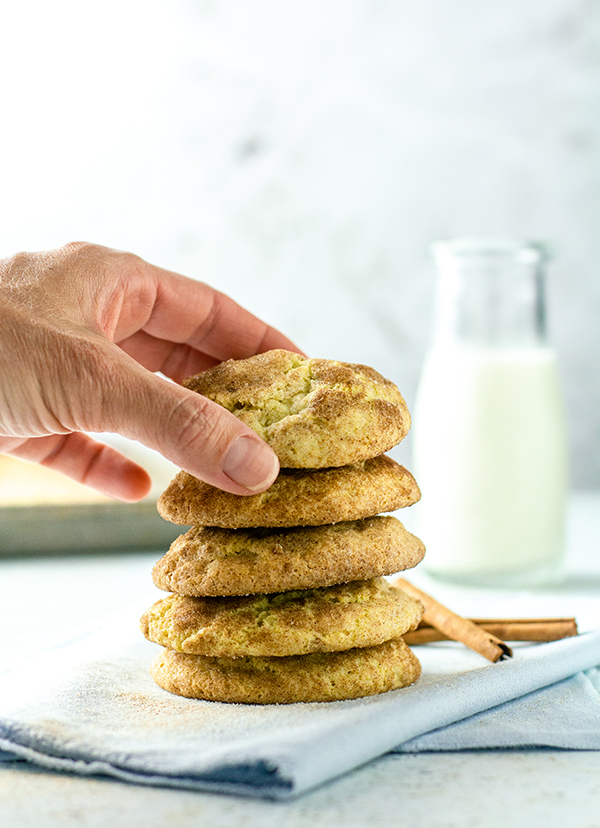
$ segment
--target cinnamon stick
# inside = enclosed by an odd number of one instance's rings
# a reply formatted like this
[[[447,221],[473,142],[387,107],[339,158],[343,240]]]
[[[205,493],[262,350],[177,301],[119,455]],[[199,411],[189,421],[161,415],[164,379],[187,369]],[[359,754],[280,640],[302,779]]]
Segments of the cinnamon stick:
[[[450,639],[459,641],[491,661],[496,662],[512,656],[512,650],[505,642],[469,620],[455,613],[401,577],[392,580],[392,585],[402,590],[418,600],[424,605],[425,609],[423,620],[442,632]]]
[[[549,642],[577,635],[577,626],[575,618],[532,618],[528,619],[468,619],[479,627],[505,641]],[[448,640],[448,636],[430,624],[422,621],[417,629],[403,636],[407,644],[417,644]]]

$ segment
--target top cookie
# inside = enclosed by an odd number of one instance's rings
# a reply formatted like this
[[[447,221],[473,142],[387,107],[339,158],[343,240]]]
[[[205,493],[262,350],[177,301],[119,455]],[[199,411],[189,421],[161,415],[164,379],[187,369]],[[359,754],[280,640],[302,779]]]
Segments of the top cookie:
[[[229,360],[186,380],[184,386],[222,405],[260,435],[274,450],[283,468],[314,468],[337,467],[363,461],[388,451],[405,437],[410,427],[410,416],[403,398],[395,385],[367,366],[324,359],[309,359],[285,350],[274,350],[242,360]]]

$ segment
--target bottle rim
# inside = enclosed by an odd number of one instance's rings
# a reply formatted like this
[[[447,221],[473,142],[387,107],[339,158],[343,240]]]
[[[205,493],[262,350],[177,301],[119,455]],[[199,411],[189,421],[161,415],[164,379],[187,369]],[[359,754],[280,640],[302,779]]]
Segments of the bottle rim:
[[[430,244],[430,252],[437,261],[442,260],[464,258],[486,258],[490,259],[511,258],[520,262],[533,264],[546,262],[552,257],[548,244],[540,241],[506,237],[458,237],[438,240]]]

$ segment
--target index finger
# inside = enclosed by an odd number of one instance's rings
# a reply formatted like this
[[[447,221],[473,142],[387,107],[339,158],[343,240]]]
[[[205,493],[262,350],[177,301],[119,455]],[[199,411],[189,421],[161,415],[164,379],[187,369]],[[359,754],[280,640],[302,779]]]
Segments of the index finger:
[[[125,284],[127,293],[133,287],[133,294],[127,298],[115,330],[115,341],[128,338],[140,330],[155,338],[178,344],[186,344],[217,361],[245,358],[264,351],[279,348],[300,352],[299,348],[286,336],[245,309],[228,296],[202,282],[145,263],[142,285]],[[134,308],[126,308],[128,301],[134,301],[142,311],[141,318]]]

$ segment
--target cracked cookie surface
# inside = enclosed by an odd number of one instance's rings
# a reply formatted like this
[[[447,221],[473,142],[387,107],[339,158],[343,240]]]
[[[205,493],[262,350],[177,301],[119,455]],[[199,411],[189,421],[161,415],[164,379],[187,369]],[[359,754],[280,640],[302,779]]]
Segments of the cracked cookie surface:
[[[314,526],[364,518],[412,505],[420,499],[420,490],[412,474],[385,454],[358,464],[338,468],[316,469],[283,469],[269,489],[255,495],[241,496],[222,491],[182,471],[178,473],[158,500],[157,507],[162,517],[176,524],[215,526],[226,528]]]
[[[214,657],[186,654],[165,649],[152,661],[151,674],[157,684],[172,693],[191,698],[234,703],[258,704],[337,701],[378,694],[410,685],[418,679],[421,669],[417,658],[400,637],[376,646],[343,651],[282,657]]]
[[[349,465],[384,453],[402,440],[410,428],[410,417],[405,403],[396,385],[368,366],[323,359],[309,359],[285,350],[274,350],[242,360],[229,360],[186,380],[184,386],[223,406],[260,435],[275,451],[283,468],[322,468]]]
[[[422,560],[426,549],[420,539],[408,532],[399,520],[390,516],[378,516],[362,520],[315,527],[237,530],[206,527],[194,527],[174,541],[169,550],[155,565],[152,573],[155,585],[166,591],[191,596],[222,596],[267,593],[319,587],[390,574],[413,567]]]
[[[294,590],[267,595],[263,594],[231,598],[199,598],[170,595],[158,601],[142,615],[141,626],[144,635],[151,641],[178,652],[212,656],[284,656],[344,650],[377,645],[416,628],[422,616],[423,606],[398,588],[392,587],[383,577],[309,590]]]

